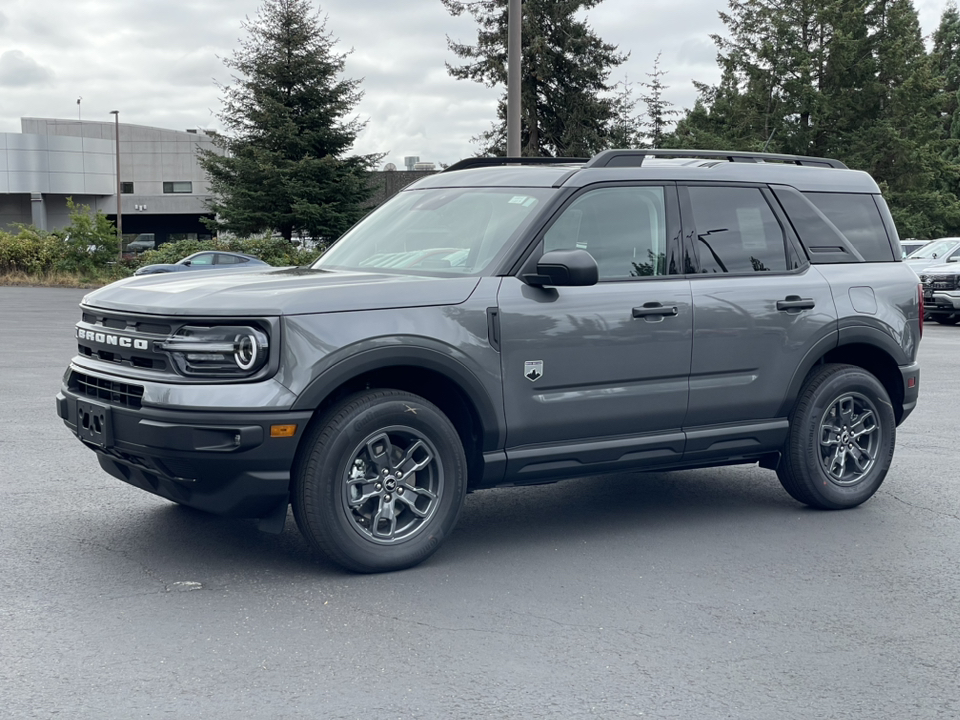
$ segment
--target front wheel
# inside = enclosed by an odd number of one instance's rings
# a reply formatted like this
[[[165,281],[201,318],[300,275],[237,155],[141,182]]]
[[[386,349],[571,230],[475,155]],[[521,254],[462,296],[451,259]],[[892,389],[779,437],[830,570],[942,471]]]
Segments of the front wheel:
[[[851,365],[829,364],[823,366],[808,378],[792,415],[788,437],[776,472],[783,486],[794,499],[819,509],[842,509],[854,507],[866,501],[879,489],[889,468],[894,453],[896,429],[895,415],[886,390],[876,377],[861,368]]]
[[[292,504],[297,525],[312,546],[345,568],[359,572],[385,572],[414,566],[433,554],[455,525],[464,501],[467,477],[464,450],[454,426],[437,407],[417,395],[393,390],[369,391],[347,399],[332,409],[305,440],[304,452],[296,464]]]

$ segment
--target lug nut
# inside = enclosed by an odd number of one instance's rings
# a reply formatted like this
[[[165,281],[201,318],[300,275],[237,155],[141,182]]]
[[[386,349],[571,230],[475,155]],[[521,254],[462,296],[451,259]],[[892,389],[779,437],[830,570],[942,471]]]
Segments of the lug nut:
[[[392,496],[388,494],[389,495],[386,495],[384,499],[386,502],[390,502],[392,500]]]
[[[382,489],[382,484],[378,483],[374,486],[377,491],[381,491]]]
[[[396,477],[399,479],[403,477],[403,473],[399,471],[396,472]]]
[[[381,472],[381,474],[385,476],[388,475],[388,471],[387,469],[383,469]]]
[[[397,495],[402,495],[404,491],[404,489],[403,487],[399,487],[396,492],[397,492]]]

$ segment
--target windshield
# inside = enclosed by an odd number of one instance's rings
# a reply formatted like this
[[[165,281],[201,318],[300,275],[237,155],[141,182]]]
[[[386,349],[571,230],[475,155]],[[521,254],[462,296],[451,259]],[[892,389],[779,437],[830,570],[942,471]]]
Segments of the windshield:
[[[915,251],[907,257],[911,259],[934,259],[942,256],[949,252],[956,245],[960,244],[960,240],[954,239],[946,239],[932,242]]]
[[[406,274],[477,274],[484,270],[509,240],[527,228],[539,208],[556,190],[549,188],[434,188],[402,192],[369,215],[345,235],[311,267],[316,269],[365,271],[384,270]]]

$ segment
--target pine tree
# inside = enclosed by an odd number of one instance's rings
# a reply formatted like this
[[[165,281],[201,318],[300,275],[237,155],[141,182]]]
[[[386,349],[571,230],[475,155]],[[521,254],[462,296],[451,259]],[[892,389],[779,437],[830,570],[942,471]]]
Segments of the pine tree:
[[[951,110],[940,89],[950,44],[945,32],[942,41],[945,66],[938,73],[924,48],[915,8],[910,0],[732,0],[728,12],[720,14],[729,34],[714,37],[723,78],[717,86],[699,85],[700,98],[666,141],[671,146],[770,151],[837,157],[853,168],[868,170],[882,186],[902,234],[920,237],[943,235],[958,229],[960,207],[956,195],[956,164],[945,161],[944,112]]]
[[[642,147],[642,124],[635,112],[638,101],[633,95],[633,84],[625,74],[624,79],[613,86],[614,93],[612,101],[612,118],[608,133],[607,143],[610,148],[625,149]]]
[[[932,57],[936,70],[942,81],[940,116],[942,121],[943,136],[950,141],[950,156],[955,159],[960,158],[960,114],[960,13],[955,2],[950,1],[943,12],[940,23],[933,35],[933,48]]]
[[[662,52],[658,52],[654,62],[653,72],[646,74],[651,80],[641,85],[648,90],[648,94],[642,95],[641,99],[646,106],[648,120],[642,123],[642,127],[646,128],[651,147],[656,148],[662,147],[666,130],[672,116],[680,114],[669,101],[663,98],[663,91],[670,88],[662,84],[662,77],[666,75],[666,71],[661,70],[659,65]]]
[[[602,0],[527,0],[523,3],[521,93],[521,148],[524,156],[588,156],[608,145],[607,135],[614,112],[607,82],[611,71],[626,59],[614,45],[603,42],[577,14],[598,5]],[[468,12],[479,25],[476,45],[469,45],[448,39],[448,47],[457,57],[468,61],[463,65],[446,67],[451,76],[483,83],[489,87],[507,86],[508,0],[441,0],[448,12],[456,17]],[[506,95],[505,91],[498,105],[498,120],[491,129],[475,139],[480,144],[480,154],[504,155],[506,147]]]
[[[288,239],[298,232],[326,241],[334,239],[366,213],[363,204],[371,195],[368,173],[380,156],[347,156],[363,123],[346,117],[360,100],[359,81],[341,78],[346,56],[335,51],[336,40],[326,29],[326,22],[308,0],[264,0],[254,20],[242,23],[249,36],[225,63],[235,73],[232,86],[220,86],[223,93],[223,109],[219,116],[227,132],[216,136],[215,143],[224,153],[205,152],[200,161],[210,178],[217,228],[241,235],[275,230]]]

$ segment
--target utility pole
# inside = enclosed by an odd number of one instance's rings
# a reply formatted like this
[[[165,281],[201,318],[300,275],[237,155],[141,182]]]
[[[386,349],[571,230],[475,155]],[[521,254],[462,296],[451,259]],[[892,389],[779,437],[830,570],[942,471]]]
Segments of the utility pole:
[[[123,242],[122,237],[121,189],[120,160],[119,121],[119,110],[114,110],[109,112],[115,116],[116,163],[117,191],[117,226],[118,248],[118,262],[122,263],[123,256],[122,251]]]
[[[507,112],[507,157],[521,157],[521,55],[522,47],[521,43],[522,23],[522,0],[509,0],[508,19],[508,89]]]

